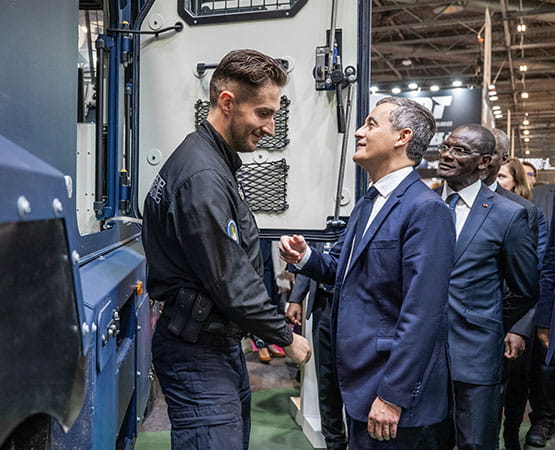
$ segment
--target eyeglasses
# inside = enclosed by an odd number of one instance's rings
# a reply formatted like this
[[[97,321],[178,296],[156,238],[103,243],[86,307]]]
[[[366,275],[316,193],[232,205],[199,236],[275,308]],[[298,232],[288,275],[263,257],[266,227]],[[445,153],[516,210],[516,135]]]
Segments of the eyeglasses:
[[[478,152],[461,147],[457,146],[452,146],[444,143],[439,147],[439,151],[440,153],[444,153],[450,151],[452,155],[459,156],[469,156]]]

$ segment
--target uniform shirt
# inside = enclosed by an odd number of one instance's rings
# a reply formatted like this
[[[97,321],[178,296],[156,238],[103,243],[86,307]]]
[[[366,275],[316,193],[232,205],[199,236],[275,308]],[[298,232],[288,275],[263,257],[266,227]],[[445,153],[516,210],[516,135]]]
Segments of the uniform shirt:
[[[195,289],[208,295],[215,303],[202,331],[217,336],[233,337],[238,342],[247,330],[268,341],[283,346],[291,344],[293,338],[291,330],[270,299],[262,281],[263,265],[260,250],[257,225],[234,175],[241,165],[241,160],[209,122],[204,121],[197,131],[188,135],[166,162],[155,179],[145,201],[143,228],[143,239],[147,261],[147,287],[152,298],[171,301],[180,288]]]

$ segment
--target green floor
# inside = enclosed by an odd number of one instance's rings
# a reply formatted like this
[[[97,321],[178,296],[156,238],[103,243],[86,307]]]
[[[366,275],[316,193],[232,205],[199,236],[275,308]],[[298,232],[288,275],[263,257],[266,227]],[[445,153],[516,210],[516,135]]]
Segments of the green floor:
[[[298,395],[298,389],[267,389],[252,393],[252,421],[250,449],[255,450],[312,450],[312,446],[289,414],[289,397]],[[170,434],[168,430],[160,432],[146,432],[140,433],[136,442],[135,450],[170,450]],[[524,437],[529,427],[529,423],[523,423],[520,429],[520,441],[524,444]],[[504,450],[504,446],[501,438],[500,450]]]
[[[250,445],[251,450],[312,450],[312,446],[289,414],[289,397],[298,395],[298,389],[268,389],[252,393],[252,423]],[[170,435],[168,430],[161,432],[146,432],[140,433],[136,441],[135,450],[170,450]]]

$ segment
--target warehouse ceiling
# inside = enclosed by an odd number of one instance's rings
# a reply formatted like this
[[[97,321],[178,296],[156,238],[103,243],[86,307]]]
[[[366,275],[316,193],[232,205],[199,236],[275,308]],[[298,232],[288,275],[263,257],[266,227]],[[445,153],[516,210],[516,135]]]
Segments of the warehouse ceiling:
[[[491,78],[499,99],[490,102],[491,106],[499,105],[504,115],[496,120],[496,127],[507,131],[507,110],[511,110],[511,125],[514,129],[516,156],[532,158],[552,157],[552,164],[555,165],[555,0],[489,1],[485,0],[447,1],[373,0],[372,29],[372,84],[387,92],[395,86],[408,91],[408,84],[415,81],[421,89],[428,89],[433,83],[442,88],[450,88],[455,79],[461,80],[464,86],[482,87],[483,76],[485,8],[489,8],[492,25],[492,57]],[[528,93],[528,98],[523,98],[522,92]],[[522,124],[527,118],[529,125]]]

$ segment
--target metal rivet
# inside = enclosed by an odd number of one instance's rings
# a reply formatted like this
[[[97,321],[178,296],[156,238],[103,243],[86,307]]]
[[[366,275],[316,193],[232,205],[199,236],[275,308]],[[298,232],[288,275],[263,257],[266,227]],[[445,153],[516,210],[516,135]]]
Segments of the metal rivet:
[[[97,331],[97,327],[96,323],[93,322],[91,328],[93,333]]]
[[[139,378],[141,376],[141,372],[140,371],[136,371],[138,372],[136,373]]]
[[[137,325],[137,332],[141,331],[142,328],[141,325]]]
[[[89,326],[85,321],[82,325],[82,331],[84,335],[88,334],[90,330],[89,327]]]
[[[18,214],[20,218],[22,218],[31,213],[31,206],[29,201],[24,196],[20,196],[17,201]]]
[[[76,264],[80,263],[79,262],[80,256],[78,252],[74,250],[71,255],[73,263]]]
[[[52,205],[55,215],[59,215],[61,214],[63,210],[63,206],[61,202],[58,198],[55,198],[52,203]]]

